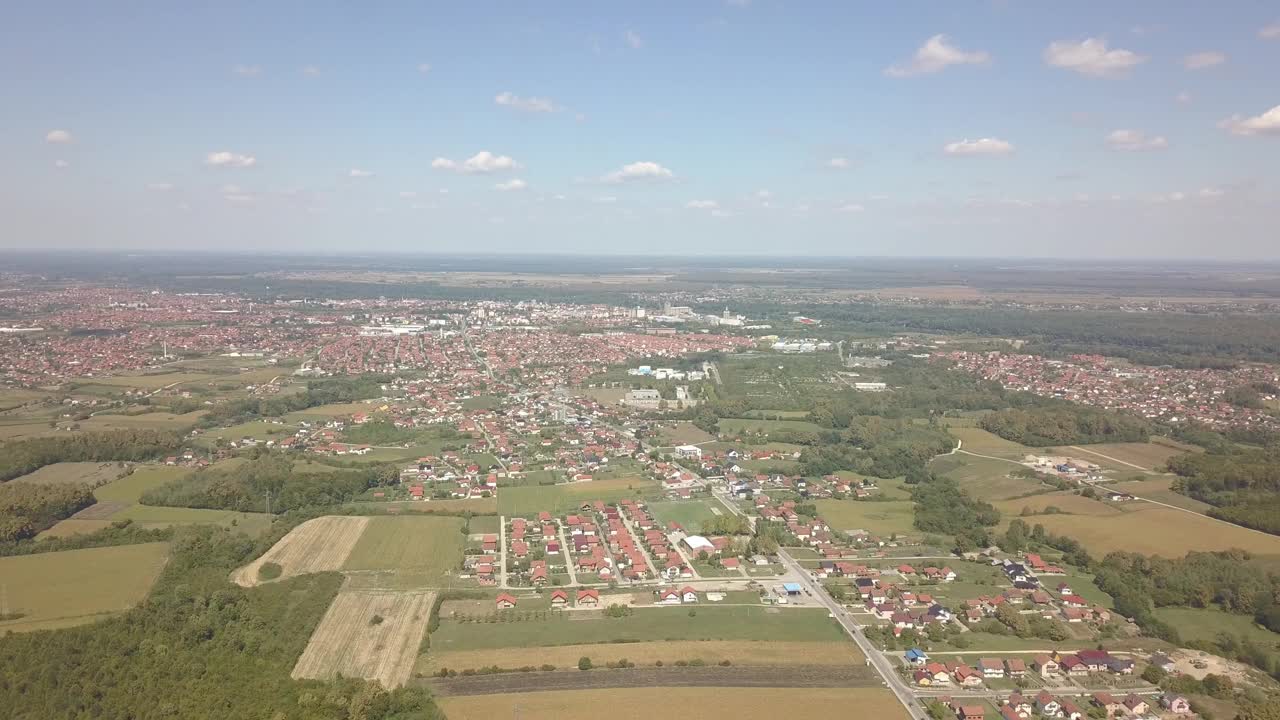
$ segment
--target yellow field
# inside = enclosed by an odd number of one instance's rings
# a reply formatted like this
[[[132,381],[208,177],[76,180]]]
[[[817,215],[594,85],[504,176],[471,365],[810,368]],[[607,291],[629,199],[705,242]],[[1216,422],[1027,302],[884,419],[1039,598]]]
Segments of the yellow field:
[[[103,519],[77,519],[69,518],[60,521],[50,528],[37,534],[37,539],[66,537],[78,534],[94,532],[110,526],[115,521]]]
[[[136,545],[75,550],[0,558],[0,583],[6,591],[9,612],[26,614],[17,620],[0,621],[0,636],[7,631],[26,631],[83,624],[130,608],[144,598],[167,559],[167,543],[149,543]]]
[[[1025,508],[1029,508],[1034,512],[1042,512],[1050,506],[1058,507],[1062,512],[1074,515],[1093,515],[1112,516],[1125,515],[1124,511],[1117,505],[1110,504],[1106,501],[1091,499],[1071,493],[1056,492],[1046,494],[992,503],[1007,517],[1016,517]],[[1036,515],[1034,521],[1027,519],[1029,523],[1039,522],[1042,516]]]
[[[339,676],[373,679],[390,689],[400,686],[408,681],[428,625],[434,596],[431,592],[344,591],[338,594],[315,630],[292,672],[292,677],[326,680]]]
[[[155,390],[169,386],[176,383],[180,384],[212,380],[217,376],[200,373],[184,373],[178,372],[147,375],[120,375],[108,377],[94,377],[87,384],[151,390]]]
[[[96,486],[112,481],[124,473],[126,469],[113,462],[63,462],[44,466],[33,472],[16,478],[14,482],[28,482],[40,484],[81,484]]]
[[[326,516],[306,521],[291,531],[274,545],[262,556],[232,574],[232,581],[242,586],[251,587],[260,583],[258,570],[266,561],[281,565],[282,571],[281,578],[308,573],[321,572],[341,569],[369,521],[367,517],[348,517]]]
[[[192,471],[188,468],[162,465],[140,465],[135,467],[132,473],[95,490],[95,497],[101,502],[137,502],[142,494],[148,490],[185,475]]]
[[[1124,511],[1091,515],[1075,514],[1043,515],[1025,518],[1029,524],[1041,523],[1051,533],[1070,536],[1081,542],[1089,552],[1098,555],[1117,550],[1169,557],[1181,557],[1190,551],[1215,551],[1238,548],[1260,555],[1280,555],[1280,537],[1246,529],[1190,512],[1134,501],[1124,503]],[[1027,502],[1019,499],[1015,504]]]
[[[776,720],[780,717],[850,718],[854,720],[893,720],[909,717],[893,694],[886,689],[866,688],[822,689],[783,688],[680,688],[627,688],[470,696],[466,697],[441,697],[436,699],[451,720],[486,720],[519,716],[523,720],[597,720],[604,714],[611,720],[646,720],[674,712],[684,717],[712,720]]]
[[[669,664],[682,660],[701,659],[710,666],[727,659],[735,665],[842,665],[863,663],[864,658],[855,645],[847,642],[737,641],[668,641],[670,642],[606,643],[527,648],[511,648],[438,652],[431,651],[419,659],[418,670],[427,675],[441,668],[459,670],[493,666],[515,668],[530,665],[552,664],[558,667],[573,667],[582,656],[589,656],[597,666],[624,658],[640,665],[653,665],[657,660]]]
[[[962,442],[962,449],[975,453],[1017,460],[1021,460],[1023,456],[1034,451],[1020,444],[1009,441],[980,428],[974,427],[948,427],[948,432]]]
[[[1157,477],[1142,481],[1116,483],[1109,486],[1117,490],[1132,494],[1138,497],[1145,498],[1203,513],[1213,506],[1173,491],[1169,488],[1174,480],[1173,476]]]
[[[154,429],[159,430],[188,428],[195,425],[206,412],[201,410],[181,415],[163,412],[154,412],[137,415],[115,415],[111,414],[97,415],[80,422],[81,429],[85,431],[98,431],[116,429]]]
[[[1169,458],[1186,453],[1181,450],[1156,443],[1107,443],[1077,446],[1089,452],[1082,453],[1078,450],[1069,447],[1059,448],[1063,454],[1076,456],[1083,460],[1087,460],[1106,467],[1108,457],[1114,461],[1111,466],[1121,471],[1136,469],[1129,466],[1135,465],[1147,470],[1152,470],[1163,465]]]

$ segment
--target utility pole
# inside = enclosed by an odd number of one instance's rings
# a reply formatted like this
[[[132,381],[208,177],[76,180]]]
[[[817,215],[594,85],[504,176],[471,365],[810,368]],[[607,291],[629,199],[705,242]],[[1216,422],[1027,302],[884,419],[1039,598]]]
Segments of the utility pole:
[[[266,491],[266,511],[269,516],[271,513],[271,492],[269,488]]]

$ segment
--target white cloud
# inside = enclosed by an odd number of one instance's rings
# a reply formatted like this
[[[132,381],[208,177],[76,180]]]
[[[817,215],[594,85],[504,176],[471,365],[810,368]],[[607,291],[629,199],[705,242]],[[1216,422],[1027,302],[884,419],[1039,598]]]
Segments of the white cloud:
[[[967,52],[948,44],[946,35],[938,34],[929,38],[916,52],[909,62],[896,64],[886,69],[885,74],[894,77],[908,77],[914,75],[936,73],[952,65],[977,64],[987,64],[990,60],[989,54],[984,51]]]
[[[496,155],[488,151],[481,151],[461,163],[442,157],[436,157],[431,164],[431,168],[454,171],[466,174],[487,174],[495,172],[516,169],[523,167],[510,157],[503,155]]]
[[[58,169],[67,169],[71,164],[67,161],[62,159],[54,160],[54,167]]]
[[[1114,150],[1131,152],[1166,149],[1168,145],[1167,139],[1162,136],[1153,136],[1149,137],[1141,130],[1118,129],[1108,134],[1105,141]]]
[[[1259,37],[1266,40],[1280,39],[1280,22],[1276,22],[1261,28],[1258,33]]]
[[[255,65],[236,65],[231,69],[234,74],[246,77],[251,77],[260,75],[262,71],[262,67]]]
[[[719,208],[718,202],[714,200],[691,200],[685,204],[686,209],[705,210],[714,210]]]
[[[833,157],[826,162],[826,167],[833,169],[848,169],[851,165],[849,160],[844,157]]]
[[[73,136],[69,131],[61,129],[56,129],[48,132],[46,136],[46,142],[53,144],[68,144],[73,142]]]
[[[1044,59],[1049,65],[1093,76],[1112,76],[1122,74],[1139,64],[1145,62],[1147,58],[1130,51],[1121,49],[1108,49],[1104,39],[1090,38],[1078,43],[1069,41],[1056,41],[1050,44],[1044,52]]]
[[[847,203],[836,208],[839,212],[850,213],[862,213],[865,209],[863,205],[856,203]]]
[[[256,158],[253,156],[225,151],[209,152],[205,161],[206,165],[214,166],[243,168],[248,168],[256,165]]]
[[[1253,135],[1269,135],[1280,136],[1280,104],[1258,116],[1246,118],[1237,114],[1218,122],[1218,127],[1225,129],[1236,135],[1248,136]]]
[[[509,92],[502,92],[494,98],[496,104],[528,112],[541,113],[551,113],[560,109],[550,98],[530,97],[524,98]]]
[[[171,183],[163,182],[159,182],[155,183],[147,184],[147,190],[154,192],[166,192],[171,191],[174,187]]]
[[[944,146],[944,153],[951,155],[1001,155],[1013,153],[1015,149],[1011,143],[995,138],[981,138],[976,140],[963,140],[950,143]]]
[[[432,65],[428,63],[421,63],[416,66],[417,71],[421,74],[425,75],[430,73],[432,69]]]
[[[751,0],[726,0],[726,5],[733,7],[743,8],[747,7],[751,4]]]
[[[366,170],[361,169],[353,168],[349,171],[349,177],[354,178],[369,178],[375,176],[375,172]]]
[[[1181,104],[1187,104],[1191,102],[1193,98],[1191,94],[1186,91],[1182,91],[1175,96],[1175,101]]]
[[[226,201],[237,203],[245,203],[252,202],[255,198],[253,194],[237,185],[233,184],[224,184],[219,190]]]
[[[309,65],[302,68],[302,74],[313,77],[320,75],[321,73],[320,69],[314,65]]]
[[[418,194],[416,191],[400,191],[398,194],[399,198],[408,199],[416,198]]]
[[[644,44],[642,38],[635,32],[631,30],[627,30],[624,34],[624,40],[629,47],[633,49],[638,49],[642,48]]]
[[[1198,192],[1198,196],[1205,199],[1209,199],[1221,197],[1225,194],[1225,191],[1219,188],[1205,187]]]
[[[601,196],[594,199],[594,202],[600,204],[613,204],[617,202],[617,197],[613,196]]]
[[[494,189],[501,191],[515,191],[527,189],[527,183],[523,180],[517,178],[495,184]]]
[[[602,177],[602,181],[608,183],[622,183],[634,181],[651,180],[659,181],[672,179],[674,175],[672,171],[655,162],[647,161],[641,161],[628,164]]]
[[[1227,60],[1226,55],[1220,52],[1212,51],[1205,51],[1187,55],[1183,60],[1184,67],[1190,70],[1197,70],[1211,67],[1223,64]]]

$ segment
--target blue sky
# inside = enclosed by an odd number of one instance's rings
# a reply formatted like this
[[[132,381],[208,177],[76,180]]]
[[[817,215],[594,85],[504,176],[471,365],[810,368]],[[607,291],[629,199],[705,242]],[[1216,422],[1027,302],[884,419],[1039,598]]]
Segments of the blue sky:
[[[8,221],[0,248],[125,248],[746,254],[1276,258],[1280,170],[1280,8],[1262,2],[1216,7],[1190,3],[882,3],[687,0],[683,2],[211,3],[194,9],[159,3],[26,3],[0,10],[0,147],[7,158],[0,179],[0,208]]]

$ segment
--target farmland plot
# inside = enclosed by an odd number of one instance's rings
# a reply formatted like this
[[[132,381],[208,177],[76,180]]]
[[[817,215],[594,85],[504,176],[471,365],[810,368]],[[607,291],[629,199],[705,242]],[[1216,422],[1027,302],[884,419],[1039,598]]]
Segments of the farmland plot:
[[[338,570],[342,568],[369,521],[368,517],[349,517],[327,516],[307,521],[295,528],[259,558],[232,574],[232,580],[241,586],[250,587],[259,584],[259,568],[265,563],[271,562],[282,566],[281,578],[302,574]]]
[[[363,678],[377,681],[387,688],[400,687],[408,681],[428,625],[434,597],[434,592],[403,592],[344,590],[338,594],[315,630],[292,672],[293,678],[327,680],[338,676]]]

